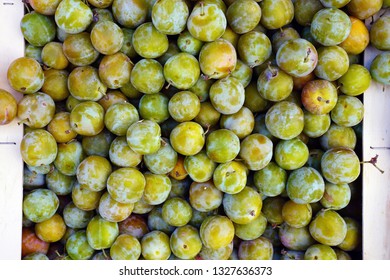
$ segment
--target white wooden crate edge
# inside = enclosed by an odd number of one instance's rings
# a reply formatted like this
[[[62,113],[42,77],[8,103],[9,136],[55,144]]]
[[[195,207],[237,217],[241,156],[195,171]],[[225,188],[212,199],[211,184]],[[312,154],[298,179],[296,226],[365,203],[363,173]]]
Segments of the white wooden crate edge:
[[[373,81],[371,86],[364,94],[365,115],[363,125],[363,160],[368,160],[377,154],[379,155],[378,165],[385,170],[384,174],[379,173],[373,166],[367,164],[363,165],[363,259],[368,260],[390,259],[390,150],[383,149],[373,150],[369,146],[390,147],[390,138],[389,133],[390,125],[387,114],[390,107],[390,86],[385,87]],[[21,260],[22,204],[23,164],[19,151],[19,147],[23,134],[23,128],[15,121],[5,126],[0,126],[0,142],[12,142],[8,144],[0,144],[0,260]],[[10,63],[18,57],[23,56],[24,52],[24,40],[18,28],[24,12],[24,5],[22,1],[12,0],[0,0],[0,26],[1,30],[0,43],[0,87],[10,91],[20,100],[20,94],[12,90],[8,85],[6,77],[6,72]],[[364,56],[364,64],[368,67],[378,51],[369,46]]]

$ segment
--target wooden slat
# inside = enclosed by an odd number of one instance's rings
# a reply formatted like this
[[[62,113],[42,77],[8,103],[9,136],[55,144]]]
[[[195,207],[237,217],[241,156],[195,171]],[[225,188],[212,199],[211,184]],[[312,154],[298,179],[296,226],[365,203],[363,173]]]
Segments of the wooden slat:
[[[376,155],[378,155],[378,161],[377,165],[384,170],[384,174],[382,174],[370,164],[363,165],[363,259],[369,260],[390,259],[390,124],[389,120],[390,104],[390,86],[385,86],[373,81],[369,89],[364,94],[364,100],[365,114],[363,124],[363,157],[365,161],[369,160]],[[378,50],[371,46],[366,49],[364,56],[364,65],[369,69],[372,61],[379,52]],[[365,25],[370,28],[372,20],[368,18]],[[369,147],[389,147],[389,149],[372,149]]]
[[[22,219],[23,171],[23,162],[20,155],[19,147],[23,134],[23,129],[15,120],[10,124],[0,127],[0,143],[5,143],[0,145],[0,259],[9,260],[17,260],[21,258],[21,241]],[[22,1],[14,0],[0,0],[0,87],[12,93],[19,100],[21,95],[11,90],[7,82],[6,72],[10,63],[17,58],[24,55],[24,40],[22,35],[18,28],[24,13],[24,6]]]

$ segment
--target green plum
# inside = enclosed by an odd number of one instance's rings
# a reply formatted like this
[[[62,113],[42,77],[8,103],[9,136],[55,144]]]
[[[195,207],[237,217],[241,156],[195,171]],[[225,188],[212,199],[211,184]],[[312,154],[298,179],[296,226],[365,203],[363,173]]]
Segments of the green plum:
[[[115,19],[118,23],[126,28],[134,29],[140,25],[145,22],[148,15],[148,5],[146,1],[130,0],[114,0],[111,6],[113,15]]]
[[[316,241],[322,244],[330,246],[336,246],[340,244],[345,239],[347,232],[347,224],[343,218],[340,214],[333,210],[322,210],[314,217],[309,226],[310,233]]]
[[[181,198],[177,197],[167,199],[163,204],[162,207],[162,217],[168,224],[173,226],[180,227],[185,225],[191,220],[192,214],[192,209],[190,203],[185,200]]]
[[[341,147],[345,147],[353,149],[356,147],[357,141],[357,137],[355,132],[353,128],[350,127],[340,126],[334,123],[332,123],[326,133],[321,136],[320,139],[320,144],[323,149],[327,150],[331,148]]]
[[[39,223],[47,220],[51,218],[56,212],[59,206],[59,199],[57,195],[51,190],[42,188],[38,188],[26,194],[23,198],[23,213],[27,219],[35,223]]]
[[[348,184],[344,183],[345,184],[337,184],[339,185],[328,183],[328,181],[325,185],[325,191],[323,197],[320,201],[321,205],[326,208],[329,208],[335,210],[339,210],[346,207],[349,203],[351,199],[351,190]]]
[[[156,29],[151,22],[146,22],[136,28],[133,34],[132,40],[132,44],[134,49],[141,57],[146,58],[156,58],[164,54],[168,49],[168,40],[167,36]]]
[[[249,170],[256,171],[261,169],[268,165],[272,158],[273,154],[273,142],[267,137],[261,134],[257,133],[252,133],[254,134],[249,135],[242,140],[240,145],[239,156],[242,159]]]
[[[256,66],[260,65],[266,61],[271,56],[272,52],[272,45],[270,40],[266,34],[252,30],[246,33],[241,35],[238,40],[237,47],[236,49],[240,59],[250,67],[252,68]]]
[[[23,161],[27,164],[33,166],[47,165],[53,163],[57,155],[58,149],[57,144],[54,137],[50,133],[43,129],[36,129],[26,133],[23,137],[20,146],[20,150]]]
[[[294,8],[293,1],[289,0],[282,0],[276,1],[268,0],[264,0],[260,2],[261,11],[262,11],[261,21],[260,21],[263,26],[268,29],[277,29],[282,27],[292,22],[294,15]]]
[[[285,248],[292,250],[306,250],[310,246],[316,243],[316,241],[311,235],[309,230],[309,226],[306,226],[298,228],[291,227],[287,223],[283,223],[279,228],[278,232],[280,241]]]
[[[12,89],[13,89],[24,94],[28,94],[35,93],[40,90],[44,83],[44,73],[41,66],[38,61],[32,58],[26,57],[19,57],[12,61],[9,65],[7,71],[7,80]]]
[[[146,234],[145,234],[141,240],[141,252],[144,259],[149,260],[167,260],[171,254],[170,241],[169,236],[165,233],[158,230],[154,230]]]
[[[85,230],[79,230],[72,234],[67,240],[65,245],[66,251],[69,256],[72,260],[84,260],[91,259],[95,251],[95,249],[90,246],[87,239],[86,232]]]
[[[326,114],[331,112],[331,111],[336,105],[338,99],[338,95],[336,87],[329,81],[321,79],[314,79],[316,80],[309,81],[303,88],[301,95],[301,100],[303,105],[306,110],[313,114]]]
[[[302,25],[303,26],[309,26],[314,16],[317,12],[323,8],[323,6],[320,0],[296,0],[294,3],[294,17],[298,24]]]
[[[247,178],[246,167],[242,163],[235,161],[230,161],[230,162],[219,164],[216,168],[213,174],[213,181],[216,187],[220,190],[225,193],[232,194],[237,194],[245,188],[247,182]]]
[[[172,171],[176,164],[178,159],[178,155],[176,151],[172,147],[168,139],[162,137],[162,142],[161,146],[157,152],[149,154],[143,156],[143,162],[150,171],[155,174],[166,174]]]
[[[273,197],[282,194],[285,189],[286,184],[287,180],[287,172],[282,168],[278,166],[275,162],[271,161],[268,165],[261,169],[255,172],[253,177],[254,183],[260,193],[269,197]]]
[[[324,114],[313,114],[305,110],[304,113],[304,126],[303,133],[312,138],[317,138],[322,136],[328,132],[331,125],[331,118],[329,114],[328,113]]]
[[[37,92],[37,93],[25,95],[22,98],[18,103],[17,108],[17,115],[20,124],[22,123],[32,128],[43,128],[49,124],[53,118],[55,113],[55,103],[53,99],[47,94],[41,92]]]
[[[330,113],[332,121],[337,124],[341,126],[352,127],[359,124],[363,120],[364,114],[364,106],[361,100],[357,97],[345,95],[339,95],[337,102],[335,106]]]
[[[141,120],[130,125],[127,131],[126,138],[129,145],[132,150],[140,154],[144,155],[148,154],[152,154],[156,152],[160,149],[161,145],[161,130],[160,126],[156,122],[149,120]]]
[[[310,204],[311,203],[303,204],[298,204],[291,200],[287,200],[284,204],[282,208],[282,212],[281,214],[283,219],[285,223],[292,227],[297,228],[299,228],[307,226],[310,222],[312,218],[312,208]]]
[[[72,129],[80,135],[87,136],[91,136],[96,135],[101,132],[104,128],[104,110],[102,106],[98,103],[94,101],[85,101],[75,106],[70,113],[70,124]]]
[[[192,121],[188,121],[190,122],[185,122],[181,123],[175,127],[172,131],[170,135],[170,141],[172,146],[175,151],[185,156],[194,155],[201,151],[205,143],[204,131],[201,125]]]
[[[260,74],[257,80],[257,88],[260,96],[267,100],[276,102],[284,99],[288,97],[291,93],[293,89],[293,78],[282,70],[277,67],[273,66],[269,66]]]
[[[187,20],[187,28],[190,33],[193,37],[197,39],[205,42],[209,42],[214,41],[222,36],[227,26],[227,20],[225,15],[222,9],[218,6],[214,4],[205,2],[198,2],[194,7],[191,12]]]
[[[141,118],[154,121],[160,124],[167,120],[170,117],[168,107],[169,98],[165,95],[160,93],[154,94],[146,94],[142,96],[139,102],[138,108]]]
[[[264,237],[260,237],[255,239],[242,241],[240,242],[238,250],[238,256],[240,260],[271,260],[273,255],[274,249],[272,244],[269,239],[268,239]]]
[[[97,51],[102,54],[106,55],[110,55],[120,51],[123,45],[124,39],[124,35],[121,27],[112,21],[107,20],[103,21],[100,21],[94,25],[90,33],[91,40],[92,44]]]
[[[56,28],[54,20],[50,17],[39,13],[33,10],[32,12],[25,14],[21,20],[20,25],[21,31],[25,40],[30,44],[37,47],[42,47],[54,40],[56,33]]]
[[[83,101],[97,101],[101,99],[105,95],[107,90],[107,86],[103,83],[99,76],[97,69],[91,66],[81,66],[77,67],[71,71],[68,77],[67,84],[70,94],[77,99]]]
[[[156,29],[165,34],[170,35],[176,35],[181,33],[186,27],[187,20],[189,16],[189,8],[184,0],[160,0],[155,3],[152,8],[151,16],[153,24],[156,28]]]
[[[240,150],[240,141],[238,137],[235,133],[230,130],[226,129],[217,129],[209,134],[206,139],[206,152],[208,157],[213,161],[217,163],[225,163],[230,161],[234,159],[238,154]]]
[[[111,222],[104,219],[100,216],[96,214],[89,222],[86,229],[86,235],[88,243],[92,248],[96,250],[107,249],[111,247],[115,241],[119,234],[118,222]]]
[[[191,183],[189,191],[189,200],[192,207],[196,210],[202,212],[208,212],[217,209],[222,204],[223,194],[220,190],[216,188],[212,180],[201,183],[195,182]]]
[[[153,59],[142,59],[136,63],[133,68],[131,72],[130,80],[133,86],[139,91],[146,94],[152,94],[160,92],[164,85],[165,81],[162,65],[157,61]]]
[[[359,64],[351,64],[348,69],[346,73],[337,80],[337,81],[340,86],[340,91],[347,95],[353,96],[357,96],[362,94],[369,88],[372,79],[369,70],[363,66]]]
[[[388,52],[382,52],[377,55],[373,60],[370,67],[370,73],[372,77],[373,80],[384,85],[390,85],[390,66],[389,68],[390,62],[390,53]]]
[[[315,68],[318,62],[318,53],[315,47],[312,43],[305,39],[301,38],[297,38],[284,42],[279,48],[276,54],[276,61],[278,66],[284,71],[288,74],[294,77],[302,77],[306,76],[312,72]]]
[[[110,248],[110,255],[113,260],[138,260],[141,254],[141,244],[137,238],[131,235],[127,234],[120,234],[115,240],[111,247]]]
[[[304,259],[307,260],[336,260],[337,256],[334,250],[330,246],[322,244],[314,244],[307,248],[304,255]]]
[[[349,67],[349,58],[347,52],[342,48],[338,46],[326,46],[318,48],[318,62],[316,67],[314,71],[315,74],[318,78],[323,79],[330,81],[334,81],[338,79],[342,76],[348,71]]]
[[[163,203],[168,197],[171,190],[172,184],[168,175],[162,174],[145,173],[144,175],[146,182],[144,191],[143,198],[146,203],[150,205],[157,205]]]
[[[133,124],[139,121],[139,115],[138,111],[136,107],[130,103],[124,102],[113,104],[106,110],[104,117],[104,122],[105,126],[109,131],[118,136],[125,136],[127,132],[129,127]]]
[[[134,203],[141,199],[146,185],[146,180],[144,174],[135,168],[127,167],[117,169],[111,173],[108,177],[107,182],[107,189],[112,198],[118,202],[123,203]]]
[[[244,87],[239,80],[233,77],[229,76],[222,79],[217,80],[211,87],[209,92],[210,96],[210,100],[215,109],[222,114],[232,114],[236,113],[240,110],[244,103],[245,97],[245,91]]]
[[[71,64],[78,66],[86,66],[91,64],[96,61],[99,56],[99,52],[93,47],[90,37],[90,33],[86,32],[80,32],[82,33],[71,34],[64,40],[63,45],[63,52],[66,57]]]
[[[275,162],[281,167],[286,170],[294,170],[299,168],[305,165],[308,159],[309,155],[309,149],[305,143],[298,138],[295,138],[287,140],[282,140],[278,142],[275,148],[274,155]]]
[[[357,179],[360,174],[361,169],[359,157],[356,154],[353,149],[342,147],[338,147],[336,148],[332,148],[326,151],[322,157],[321,162],[321,167],[322,173],[325,179],[329,182],[334,184],[351,183]]]
[[[237,0],[232,3],[228,8],[226,12],[226,17],[229,25],[235,33],[239,34],[243,34],[248,32],[252,30],[259,24],[262,14],[260,6],[253,0]],[[246,13],[242,13],[242,11],[246,11]]]
[[[335,8],[323,8],[314,15],[310,28],[311,33],[315,40],[324,46],[335,46],[343,42],[348,36],[351,30],[352,24],[350,19],[347,14],[343,11],[339,9]]]
[[[192,55],[197,56],[200,52],[201,49],[204,44],[204,42],[193,37],[187,29],[179,34],[177,41],[177,45],[179,49],[183,52],[186,52]]]
[[[232,221],[228,217],[220,215],[214,215],[206,218],[202,223],[199,231],[202,242],[205,247],[216,250],[227,246],[233,241],[234,235],[234,226]]]
[[[196,94],[190,91],[186,90],[184,91],[180,91],[174,94],[170,99],[168,103],[168,110],[171,117],[178,122],[190,121],[196,117],[200,111],[200,103],[199,99]]]
[[[92,22],[93,18],[93,14],[91,8],[87,4],[80,0],[65,0],[60,2],[55,12],[54,17],[57,26],[64,30],[67,34],[76,34],[85,31]]]
[[[163,69],[163,73],[166,81],[171,85],[178,89],[185,90],[190,88],[195,85],[200,76],[200,68],[198,60],[192,55],[184,52],[179,53],[174,55],[168,59],[164,65]]]
[[[390,49],[390,34],[389,30],[390,24],[390,16],[388,15],[384,15],[380,17],[372,24],[370,31],[370,41],[371,43],[376,49],[384,51],[389,51]]]
[[[325,189],[325,183],[323,178],[320,173],[315,169],[311,167],[302,167],[295,170],[290,173],[287,182],[286,188],[287,194],[290,199],[296,203],[301,204],[313,203],[319,201],[323,197]]]
[[[170,236],[170,246],[173,254],[181,259],[191,259],[195,257],[200,251],[202,247],[202,242],[200,238],[198,230],[194,227],[190,225],[186,225],[176,229]]]
[[[184,160],[184,167],[188,174],[191,179],[195,182],[202,183],[212,179],[213,174],[216,167],[217,167],[217,163],[208,156],[206,151],[203,150],[198,153],[194,155],[190,156],[186,156]]]
[[[285,140],[291,139],[296,137],[303,131],[304,125],[304,115],[303,111],[299,106],[292,102],[288,101],[280,101],[282,102],[275,103],[267,112],[265,116],[265,121],[266,127],[272,135],[278,138]]]

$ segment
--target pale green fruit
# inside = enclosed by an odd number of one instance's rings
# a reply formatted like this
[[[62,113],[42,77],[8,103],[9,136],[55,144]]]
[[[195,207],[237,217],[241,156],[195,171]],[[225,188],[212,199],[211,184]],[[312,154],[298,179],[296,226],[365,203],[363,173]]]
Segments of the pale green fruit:
[[[190,177],[193,181],[201,183],[201,182],[205,182],[211,179],[213,175],[214,171],[218,164],[208,157],[206,151],[202,151],[197,154],[190,156],[185,157],[184,162],[184,167]]]
[[[252,240],[257,238],[261,236],[264,232],[266,228],[267,222],[267,220],[265,216],[261,213],[260,214],[257,218],[246,224],[238,224],[234,223],[235,231],[235,235],[242,240]]]
[[[281,0],[277,1],[269,0],[264,0],[260,3],[261,11],[262,9],[261,23],[265,28],[270,29],[277,29],[282,27],[292,22],[294,15],[294,8],[292,0]]]
[[[237,0],[232,3],[228,8],[226,12],[226,17],[229,25],[235,33],[239,34],[243,34],[248,32],[252,30],[259,24],[262,14],[260,6],[253,0]],[[246,13],[241,12],[246,10]]]
[[[260,193],[269,197],[278,196],[284,192],[287,180],[287,173],[284,169],[280,167],[274,162],[270,162],[267,166],[255,172],[253,177],[254,183]]]
[[[340,85],[340,89],[344,94],[352,96],[356,96],[361,94],[365,92],[369,87],[371,83],[371,76],[369,70],[363,66],[359,64],[353,64],[349,66],[349,67],[346,73],[338,79],[338,84]]]
[[[356,147],[357,141],[357,136],[354,129],[350,127],[348,127],[340,126],[334,123],[332,123],[328,130],[325,134],[321,136],[320,141],[321,147],[325,150],[332,148],[340,147],[344,147],[353,149]]]
[[[246,167],[241,163],[234,161],[229,162],[218,165],[214,172],[213,177],[213,181],[216,187],[224,193],[233,194],[239,193],[241,191],[245,188],[247,181],[247,176]]]
[[[170,237],[170,246],[173,254],[181,259],[192,259],[197,256],[200,251],[202,247],[202,242],[200,238],[198,230],[194,227],[190,225],[185,225],[185,226],[177,228]]]
[[[270,39],[263,33],[252,30],[244,34],[242,34],[238,40],[237,47],[236,49],[240,59],[250,67],[252,68],[256,66],[260,65],[266,61],[270,57],[272,53],[272,45]]]
[[[237,135],[230,130],[226,129],[217,129],[209,134],[206,139],[206,152],[208,157],[213,161],[217,163],[225,163],[230,161],[234,159],[238,154],[240,150],[240,141]]]
[[[238,250],[238,258],[241,260],[272,260],[274,249],[272,244],[270,240],[264,237],[260,237],[258,238],[253,240],[243,241],[240,243]]]
[[[192,55],[184,52],[176,54],[169,58],[164,65],[163,71],[165,79],[168,83],[175,87],[179,89],[185,90],[190,88],[195,85],[200,76],[200,68],[198,60]]]
[[[304,126],[303,133],[312,138],[317,138],[327,133],[331,125],[331,119],[329,114],[313,114],[305,110],[304,113]]]
[[[260,170],[269,164],[272,158],[273,154],[273,142],[267,137],[261,134],[255,133],[249,135],[242,140],[240,147],[239,156],[244,162],[248,169],[254,171]]]
[[[130,80],[132,85],[139,91],[146,94],[154,94],[160,92],[164,85],[165,81],[162,65],[157,61],[153,59],[142,59],[136,63],[133,68],[131,72]]]
[[[322,210],[315,216],[309,226],[310,233],[314,239],[322,244],[330,246],[336,246],[340,244],[345,239],[347,232],[347,225],[345,221],[342,216],[335,211],[331,210]]]
[[[146,203],[150,205],[158,205],[166,201],[168,197],[171,190],[171,182],[168,176],[169,175],[161,174],[145,173],[144,176],[146,181],[145,190],[144,188],[143,198]]]
[[[121,203],[134,203],[141,199],[145,188],[146,182],[144,175],[141,172],[134,168],[119,168],[110,174],[107,180],[107,189],[112,198],[117,201]]]
[[[335,184],[350,183],[356,180],[360,174],[361,169],[360,162],[359,158],[353,150],[349,148],[339,147],[337,148],[331,148],[325,152],[321,159],[321,167],[322,173],[325,179],[329,182]]]
[[[388,52],[382,52],[375,57],[370,67],[370,72],[373,79],[379,83],[383,84],[384,85],[390,85],[390,66],[389,68],[390,62],[389,64],[390,58],[390,53]]]
[[[325,186],[325,191],[323,197],[320,201],[321,205],[325,207],[325,208],[329,208],[335,210],[339,210],[346,207],[349,203],[351,199],[351,189],[348,184],[341,184],[335,185],[337,184],[326,183]]]
[[[311,246],[305,251],[304,258],[306,260],[336,260],[337,256],[334,250],[330,246],[322,244],[315,244]]]
[[[110,248],[115,241],[119,233],[118,223],[108,221],[104,219],[100,216],[96,214],[90,221],[87,226],[86,231],[87,240],[89,245],[96,250],[106,249]]]
[[[75,106],[70,113],[70,124],[72,129],[80,135],[87,136],[92,136],[96,135],[101,132],[104,128],[104,108],[98,103],[94,101],[86,101],[81,103],[80,103]]]
[[[199,99],[196,94],[190,91],[179,91],[173,95],[170,99],[168,103],[168,110],[171,117],[178,122],[190,121],[196,117],[200,111],[200,103]]]
[[[345,238],[337,247],[343,250],[348,252],[351,251],[356,250],[361,243],[362,237],[362,227],[360,223],[357,220],[350,217],[344,217],[344,221],[346,222],[347,228],[347,233]]]
[[[257,191],[252,188],[246,186],[243,190],[238,193],[234,194],[224,194],[223,201],[223,208],[226,214],[230,219],[232,221],[237,224],[248,224],[259,216],[262,210],[263,202],[261,196]]]
[[[243,85],[236,78],[228,76],[215,82],[211,87],[209,92],[210,96],[210,100],[215,109],[222,114],[232,114],[236,113],[240,110],[244,103],[245,99],[245,90]]]
[[[193,9],[190,14],[187,21],[187,28],[193,37],[205,42],[209,42],[214,41],[222,36],[227,26],[227,20],[224,13],[221,8],[214,4],[208,3],[198,2]]]
[[[306,250],[310,246],[316,243],[316,241],[311,235],[309,230],[309,226],[306,226],[298,228],[291,227],[287,223],[283,223],[279,228],[278,234],[282,245],[288,249],[293,250]]]
[[[140,25],[145,22],[148,14],[148,5],[146,1],[130,0],[114,0],[112,3],[112,12],[114,17],[118,22],[121,25],[127,28],[134,29]]]
[[[202,212],[207,212],[218,209],[218,208],[222,203],[223,194],[220,190],[216,188],[212,180],[202,183],[194,182],[192,183],[189,190],[189,200],[192,207],[196,210]]]
[[[106,191],[101,197],[99,203],[98,211],[100,216],[104,219],[108,221],[115,222],[120,222],[124,220],[130,216],[134,208],[134,203],[122,203],[118,202],[112,198],[110,194]]]
[[[116,54],[108,55],[104,56],[100,62],[98,72],[99,72],[99,76],[104,84],[111,89],[118,89],[122,87],[129,81],[133,64],[128,56],[120,52],[114,53]]]
[[[110,248],[110,257],[114,260],[138,260],[141,254],[141,245],[138,239],[135,237],[131,235],[125,234],[120,234],[115,240],[111,247]]]
[[[77,179],[80,184],[84,188],[88,189],[88,190],[97,192],[102,190],[106,188],[107,179],[111,173],[112,169],[110,162],[104,157],[95,155],[91,155],[82,160],[80,164],[77,167],[76,173]]]
[[[272,135],[278,138],[285,140],[291,139],[296,137],[303,131],[304,125],[304,115],[303,111],[299,106],[294,103],[287,101],[282,101],[274,104],[267,112],[265,118],[265,123],[267,128]]]
[[[24,135],[20,145],[20,150],[23,161],[27,164],[33,166],[47,165],[53,163],[57,155],[58,149],[57,144],[54,137],[50,133],[43,129],[36,129],[28,132]]]
[[[95,49],[99,51],[102,54],[106,55],[110,55],[120,51],[123,45],[124,39],[124,35],[122,30],[119,25],[118,25],[112,21],[105,20],[107,21],[100,21],[92,28],[91,33],[91,41]]]
[[[202,223],[200,229],[200,235],[203,245],[208,248],[213,249],[219,249],[225,247],[230,244],[233,240],[234,236],[234,226],[232,222],[228,217],[219,215],[214,215],[206,218]]]
[[[171,254],[170,244],[170,240],[169,236],[165,233],[158,230],[154,230],[146,234],[145,234],[141,240],[142,256],[147,260],[167,260]]]
[[[220,119],[220,126],[223,128],[228,129],[235,133],[238,137],[240,139],[242,139],[251,134],[253,130],[255,122],[254,116],[250,109],[247,108],[243,106],[239,111],[233,114],[229,115],[222,115]]]
[[[140,154],[144,155],[148,154],[152,154],[158,151],[161,146],[161,129],[159,125],[155,122],[150,120],[141,120],[130,125],[127,131],[126,138],[129,145],[131,149]]]
[[[156,29],[151,22],[146,22],[136,28],[135,32],[133,33],[132,42],[134,49],[141,57],[146,58],[156,58],[164,54],[168,49],[169,42],[167,36]]]
[[[151,18],[154,26],[161,32],[168,35],[176,35],[181,33],[185,29],[187,21],[189,14],[189,8],[184,0],[160,0],[155,3],[152,8]]]
[[[143,156],[143,161],[145,165],[152,173],[157,174],[167,174],[173,170],[176,164],[178,159],[178,155],[176,151],[172,147],[167,138],[163,138],[161,146],[157,152],[149,154]]]
[[[205,142],[204,131],[201,125],[195,122],[190,121],[188,122],[184,122],[177,125],[172,131],[170,135],[170,141],[172,146],[175,151],[185,156],[189,156],[194,155],[201,151],[203,147]]]
[[[58,6],[55,12],[54,18],[57,25],[59,27],[69,34],[76,34],[86,30],[88,26],[92,23],[93,18],[93,14],[91,8],[81,0],[62,0]]]
[[[296,203],[301,204],[313,203],[319,201],[323,196],[325,188],[325,183],[323,178],[319,172],[315,169],[311,167],[302,167],[291,172],[288,178],[286,188],[287,194],[290,199]]]
[[[275,148],[275,153],[274,157],[277,164],[281,167],[286,170],[292,170],[297,169],[305,165],[308,159],[309,155],[309,150],[306,144],[297,138],[294,138],[289,140],[282,140],[278,142]]]
[[[39,188],[26,194],[23,199],[23,214],[31,221],[35,223],[39,223],[47,220],[51,218],[56,212],[59,206],[59,200],[56,194],[52,191],[48,189]]]
[[[99,76],[97,69],[91,66],[81,66],[72,70],[69,75],[67,81],[67,86],[71,95],[77,99],[83,101],[97,101],[101,99],[105,95],[107,90],[107,86],[103,83]]]
[[[339,9],[335,8],[324,8],[315,14],[312,21],[310,30],[312,35],[316,41],[325,46],[335,46],[343,42],[348,36],[351,30],[352,24],[350,19],[346,13]]]
[[[364,114],[364,106],[362,102],[358,97],[351,96],[345,95],[340,95],[335,106],[332,110],[330,114],[333,122],[341,126],[352,127],[359,124],[363,120]]]
[[[291,93],[293,89],[293,78],[277,67],[270,66],[264,70],[259,76],[257,80],[257,88],[260,96],[267,100],[272,101],[280,101],[287,98]]]

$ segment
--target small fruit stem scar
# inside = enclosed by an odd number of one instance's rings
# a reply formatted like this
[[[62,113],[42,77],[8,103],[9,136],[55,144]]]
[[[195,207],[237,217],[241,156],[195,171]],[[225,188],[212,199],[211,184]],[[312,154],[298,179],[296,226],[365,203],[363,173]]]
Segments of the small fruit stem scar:
[[[310,54],[311,54],[311,50],[312,49],[308,48],[306,54],[306,58],[305,56],[304,61],[306,64],[309,60]]]
[[[377,160],[379,156],[380,155],[376,155],[376,156],[371,158],[370,160],[366,161],[362,161],[361,164],[368,163],[370,163],[371,164],[383,174],[384,172],[385,171],[381,169],[375,164],[377,164]]]

